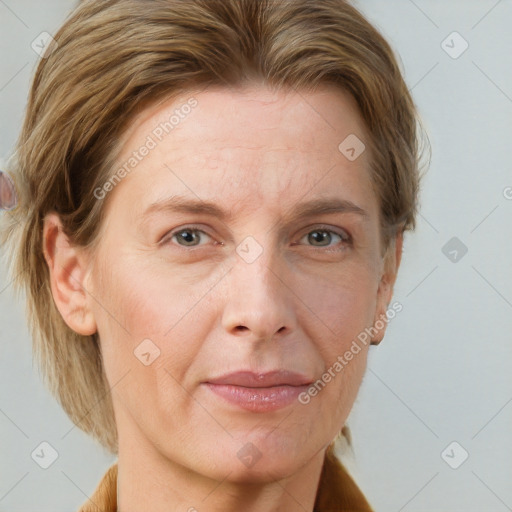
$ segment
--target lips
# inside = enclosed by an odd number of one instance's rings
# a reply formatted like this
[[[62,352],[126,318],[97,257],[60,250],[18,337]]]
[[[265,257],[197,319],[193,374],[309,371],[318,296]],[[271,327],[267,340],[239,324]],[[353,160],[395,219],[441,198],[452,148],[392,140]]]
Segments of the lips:
[[[208,379],[207,383],[218,385],[222,385],[241,386],[249,388],[265,388],[283,386],[303,386],[311,384],[312,380],[301,374],[294,372],[282,369],[264,373],[248,371],[239,371],[224,375],[217,378]]]
[[[210,379],[202,383],[204,387],[225,403],[229,403],[233,407],[254,413],[269,413],[298,403],[298,396],[308,388],[312,380],[301,374],[283,369],[267,372],[239,371]]]

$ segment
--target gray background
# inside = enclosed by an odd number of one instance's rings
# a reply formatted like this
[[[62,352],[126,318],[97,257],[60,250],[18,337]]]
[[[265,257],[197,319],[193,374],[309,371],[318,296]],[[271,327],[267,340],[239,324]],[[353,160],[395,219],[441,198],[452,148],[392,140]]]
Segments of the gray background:
[[[512,125],[512,1],[360,0],[356,4],[383,33],[400,56],[403,71],[428,131],[433,152],[430,169],[424,180],[417,232],[406,239],[402,265],[394,296],[404,307],[390,324],[382,345],[371,348],[368,371],[348,422],[354,436],[355,454],[346,461],[377,512],[435,512],[439,511],[496,512],[512,510],[512,377],[512,243],[512,167],[510,154]],[[33,363],[23,304],[15,301],[3,266],[0,270],[0,456],[0,512],[71,512],[86,500],[113,459],[72,424],[43,387]],[[23,116],[30,78],[39,57],[30,45],[43,30],[54,34],[74,4],[68,0],[26,1],[0,0],[0,44],[1,62],[0,89],[0,157],[5,159],[13,147]],[[46,440],[60,455],[46,471],[33,462],[31,452]],[[448,36],[456,30],[470,46],[458,58],[451,58],[462,49],[463,40]],[[458,258],[453,262],[452,246],[442,249],[453,236]],[[455,470],[462,459],[464,449],[470,456]],[[461,243],[469,250],[461,258]]]

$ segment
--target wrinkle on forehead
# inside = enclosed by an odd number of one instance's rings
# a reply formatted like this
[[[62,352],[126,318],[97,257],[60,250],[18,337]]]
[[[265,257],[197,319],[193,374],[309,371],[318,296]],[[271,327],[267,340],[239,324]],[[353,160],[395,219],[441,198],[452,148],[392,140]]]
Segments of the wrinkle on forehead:
[[[197,105],[151,152],[123,181],[137,180],[137,186],[131,191],[130,202],[142,207],[159,196],[184,192],[201,198],[214,197],[225,205],[245,203],[248,211],[256,211],[264,205],[272,211],[284,206],[284,199],[291,202],[336,191],[357,203],[368,199],[372,193],[365,151],[355,162],[350,162],[338,151],[338,146],[348,130],[363,130],[364,126],[353,97],[332,86],[315,92],[298,94],[294,91],[270,91],[262,85],[241,90],[210,89],[195,93],[186,93],[154,106],[143,112],[131,128],[131,134],[124,146],[125,157],[140,146],[152,129],[171,115],[193,95],[198,101]],[[122,181],[115,189],[124,187]]]

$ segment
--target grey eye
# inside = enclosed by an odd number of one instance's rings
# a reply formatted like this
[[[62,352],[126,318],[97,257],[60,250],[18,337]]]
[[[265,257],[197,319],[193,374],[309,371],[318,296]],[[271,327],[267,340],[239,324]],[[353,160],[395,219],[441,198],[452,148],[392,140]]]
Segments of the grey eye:
[[[171,238],[176,238],[176,240],[184,242],[182,245],[180,242],[180,245],[191,246],[197,245],[200,240],[199,233],[203,233],[201,231],[193,229],[182,229],[173,235]]]
[[[329,245],[329,244],[332,239],[332,233],[326,230],[316,230],[311,232],[307,235],[308,241],[312,243],[312,245],[317,245],[317,242],[321,246]]]
[[[344,236],[331,230],[327,229],[314,229],[302,237],[307,238],[307,242],[311,245],[317,247],[326,247],[330,246],[332,241],[333,241],[333,237],[338,237],[342,243],[349,241],[348,236]]]

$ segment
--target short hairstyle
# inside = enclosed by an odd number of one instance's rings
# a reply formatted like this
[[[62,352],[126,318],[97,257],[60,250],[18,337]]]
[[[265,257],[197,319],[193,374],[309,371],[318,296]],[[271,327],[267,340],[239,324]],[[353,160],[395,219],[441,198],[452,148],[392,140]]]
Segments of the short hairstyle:
[[[117,453],[118,441],[110,389],[104,373],[98,334],[83,337],[68,327],[55,305],[50,286],[50,274],[43,252],[43,220],[48,211],[58,212],[71,243],[94,248],[108,198],[98,200],[93,191],[104,184],[115,172],[114,161],[120,149],[120,138],[136,113],[148,104],[207,86],[238,87],[255,81],[275,88],[311,91],[321,84],[332,84],[351,94],[357,103],[370,139],[363,141],[370,152],[370,179],[378,200],[383,248],[399,233],[415,227],[420,176],[420,145],[421,121],[390,45],[359,11],[344,0],[81,0],[62,26],[37,67],[30,92],[23,126],[8,168],[17,186],[18,206],[2,216],[1,244],[7,248],[15,292],[26,291],[27,312],[34,348],[45,383],[73,422],[112,453]]]

